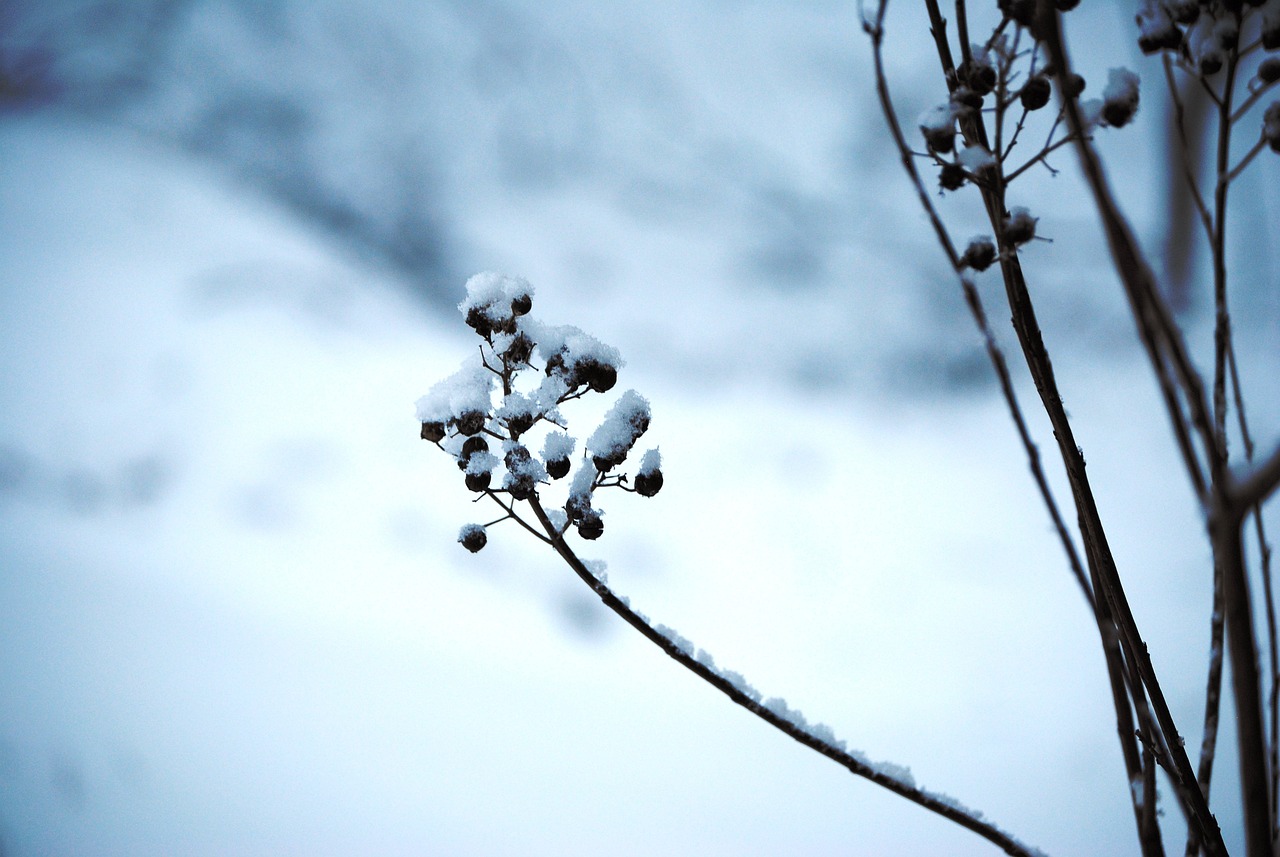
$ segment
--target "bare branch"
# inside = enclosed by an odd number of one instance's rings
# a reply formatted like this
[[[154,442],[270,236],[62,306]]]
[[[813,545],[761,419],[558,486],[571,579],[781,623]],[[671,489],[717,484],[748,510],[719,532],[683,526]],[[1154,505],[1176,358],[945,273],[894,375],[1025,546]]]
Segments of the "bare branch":
[[[1026,845],[977,814],[961,807],[954,801],[920,788],[894,775],[886,769],[859,758],[763,705],[720,672],[697,658],[693,652],[657,629],[587,568],[553,526],[535,496],[529,503],[557,553],[606,606],[681,665],[726,695],[735,703],[795,740],[831,759],[851,772],[872,782],[981,836],[1015,857],[1043,857],[1043,853]]]

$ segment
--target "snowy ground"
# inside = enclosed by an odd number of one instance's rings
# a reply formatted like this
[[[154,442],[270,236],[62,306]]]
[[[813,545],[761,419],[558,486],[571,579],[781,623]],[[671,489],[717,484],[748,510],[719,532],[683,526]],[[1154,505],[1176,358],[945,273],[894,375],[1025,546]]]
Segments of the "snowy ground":
[[[988,844],[872,787],[772,731],[704,687],[595,605],[571,574],[513,526],[497,528],[476,557],[453,544],[459,524],[479,518],[452,464],[418,439],[412,402],[474,347],[459,319],[432,314],[390,275],[334,249],[326,236],[218,171],[118,128],[55,111],[0,122],[0,654],[0,850],[9,855],[181,854],[992,854]],[[906,275],[871,246],[916,246],[873,227],[915,222],[894,207],[823,257],[858,281],[801,293],[737,287],[697,214],[662,220],[642,234],[594,190],[512,207],[487,188],[459,210],[476,268],[514,266],[540,287],[533,312],[548,321],[578,324],[621,347],[630,364],[621,379],[651,399],[668,482],[659,497],[612,499],[606,536],[586,553],[608,560],[611,581],[638,606],[872,757],[910,766],[921,783],[957,797],[1052,855],[1131,853],[1134,839],[1097,643],[1033,492],[1002,407],[982,381],[945,395],[926,385],[928,343],[886,344],[920,317],[894,284],[938,269],[914,260]],[[1194,736],[1200,703],[1208,554],[1170,449],[1155,399],[1139,355],[1118,341],[1119,295],[1102,290],[1101,325],[1062,324],[1058,365],[1142,625],[1184,729]],[[1103,271],[1093,239],[1065,229],[1056,249],[1090,261],[1072,275]],[[1217,792],[1232,794],[1228,741]],[[576,250],[624,246],[602,259]],[[1071,309],[1059,288],[1046,300]]]

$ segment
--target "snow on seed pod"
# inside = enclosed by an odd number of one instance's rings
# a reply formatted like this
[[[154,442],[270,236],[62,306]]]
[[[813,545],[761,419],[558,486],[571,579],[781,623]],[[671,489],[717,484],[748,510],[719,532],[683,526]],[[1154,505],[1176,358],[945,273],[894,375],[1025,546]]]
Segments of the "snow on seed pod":
[[[1177,24],[1185,26],[1193,24],[1200,15],[1200,5],[1198,0],[1163,0],[1162,5],[1168,9],[1169,13]]]
[[[438,434],[441,427],[456,427],[463,435],[474,435],[482,429],[491,405],[491,395],[495,376],[484,367],[481,357],[476,353],[457,372],[434,385],[429,392],[416,401],[417,418],[424,424],[423,437],[430,439]]]
[[[636,492],[645,497],[653,497],[663,486],[663,475],[661,469],[661,456],[658,448],[646,451],[634,480],[634,487]]]
[[[529,337],[522,332],[517,332],[503,352],[503,354],[510,363],[527,363],[533,351],[534,343]]]
[[[601,513],[591,509],[582,519],[577,525],[577,530],[582,539],[595,540],[601,537],[604,528]]]
[[[648,401],[633,390],[627,390],[606,414],[601,424],[587,441],[587,450],[597,469],[603,472],[625,460],[627,454],[636,441],[648,428],[650,421],[650,407]]]
[[[970,90],[980,96],[988,94],[995,88],[997,81],[997,72],[985,56],[976,55],[962,63],[957,70],[958,77]]]
[[[452,421],[459,433],[465,436],[475,435],[483,430],[487,414],[476,410],[469,410],[460,414]]]
[[[1016,247],[1034,239],[1037,219],[1031,216],[1027,208],[1023,207],[1015,207],[1010,209],[1009,214],[1004,220],[1002,226],[1003,237],[1006,243]]]
[[[1112,68],[1109,73],[1108,84],[1103,94],[1102,117],[1108,125],[1117,128],[1123,127],[1133,118],[1139,106],[1139,77],[1134,73],[1124,68]]]
[[[1030,77],[1019,92],[1019,98],[1022,105],[1027,111],[1034,111],[1043,108],[1049,101],[1051,89],[1048,79],[1040,73]]]
[[[477,524],[467,524],[462,527],[459,534],[458,541],[464,548],[473,553],[478,552],[487,544],[487,534],[484,526]]]
[[[1177,50],[1182,44],[1182,33],[1175,23],[1170,13],[1164,5],[1154,0],[1149,0],[1135,17],[1139,30],[1138,45],[1144,54],[1152,54],[1164,50]]]
[[[985,271],[996,260],[996,248],[991,239],[985,236],[977,236],[970,241],[960,259],[960,267],[968,267],[980,271]]]
[[[485,471],[477,473],[466,473],[464,479],[466,487],[473,492],[482,492],[488,489],[491,484],[492,478],[491,472]]]
[[[577,441],[565,432],[558,432],[552,431],[545,436],[542,456],[548,475],[553,479],[560,479],[568,474],[570,467],[569,457],[572,453]]]
[[[938,105],[922,113],[918,121],[918,126],[930,150],[939,154],[946,154],[954,150],[955,132],[955,121],[958,115],[958,110],[952,103]]]

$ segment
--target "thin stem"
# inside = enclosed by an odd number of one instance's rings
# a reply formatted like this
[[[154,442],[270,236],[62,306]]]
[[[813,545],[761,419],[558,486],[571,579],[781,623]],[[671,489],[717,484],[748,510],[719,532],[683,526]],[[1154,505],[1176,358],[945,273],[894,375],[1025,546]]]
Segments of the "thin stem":
[[[1028,460],[1028,464],[1043,502],[1049,514],[1074,576],[1091,609],[1096,609],[1093,594],[1080,559],[1043,470],[1038,449],[1030,434],[1014,389],[1006,360],[993,335],[979,294],[969,278],[961,274],[959,279],[970,312],[983,338],[989,359],[995,369],[1002,393]],[[937,239],[954,270],[962,271],[959,255],[929,193],[925,189],[894,109],[883,64],[883,39],[882,20],[887,3],[882,2],[875,22],[865,25],[872,42],[877,92],[883,113],[900,155],[903,165],[934,230]],[[931,15],[937,4],[931,3]]]
[[[1263,149],[1266,145],[1265,138],[1260,137],[1259,139],[1239,163],[1226,174],[1221,181],[1225,184],[1229,184],[1237,178],[1248,166],[1251,162]]]
[[[1229,165],[1231,132],[1230,113],[1238,59],[1233,54],[1227,60],[1222,101],[1219,106],[1218,141],[1215,166],[1216,180],[1214,191],[1214,203],[1212,257],[1215,316],[1213,401],[1214,431],[1220,448],[1226,453],[1227,443],[1225,427],[1227,412],[1226,385],[1226,356],[1231,337],[1230,315],[1227,303],[1226,282],[1226,214],[1229,185]]]
[[[1213,590],[1210,635],[1209,667],[1207,676],[1203,733],[1197,777],[1199,786],[1207,800],[1209,795],[1219,726],[1222,679],[1224,614],[1223,609],[1223,570],[1215,563],[1213,578]],[[1185,856],[1194,857],[1199,852],[1201,841],[1194,828],[1188,828]]]
[[[757,698],[744,690],[741,682],[734,682],[699,658],[685,641],[678,642],[662,632],[634,610],[586,567],[555,528],[535,495],[529,503],[555,550],[566,563],[606,606],[681,665],[722,692],[735,703],[795,740],[831,759],[856,775],[864,778],[981,836],[1015,857],[1031,857],[1039,853],[975,814],[901,779],[863,758],[859,758],[763,705]]]
[[[1186,131],[1186,119],[1185,108],[1172,73],[1172,63],[1166,53],[1163,58],[1163,67],[1168,88],[1175,111],[1176,123],[1180,143],[1181,161],[1185,180],[1196,206],[1208,241],[1212,243],[1214,230],[1211,218],[1194,172],[1190,154],[1191,150],[1190,144]]]
[[[1273,80],[1251,89],[1250,93],[1240,105],[1230,116],[1230,122],[1234,124],[1244,117],[1255,104],[1273,87],[1280,83],[1280,80]]]

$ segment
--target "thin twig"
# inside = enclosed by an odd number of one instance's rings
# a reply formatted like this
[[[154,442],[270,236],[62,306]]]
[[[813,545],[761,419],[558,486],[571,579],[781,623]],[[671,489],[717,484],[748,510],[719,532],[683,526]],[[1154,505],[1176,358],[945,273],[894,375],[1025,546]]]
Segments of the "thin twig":
[[[902,779],[826,740],[762,704],[725,676],[698,658],[695,653],[660,631],[590,571],[553,526],[535,494],[528,502],[555,550],[586,585],[591,588],[606,606],[684,667],[728,696],[732,701],[790,737],[838,763],[854,774],[864,778],[981,836],[1015,857],[1031,857],[1042,853],[1025,845],[990,822]]]
[[[1096,610],[1093,594],[1080,559],[1043,470],[1037,445],[1031,437],[1012,383],[1006,360],[991,330],[980,296],[970,279],[963,275],[959,255],[939,214],[919,175],[892,103],[883,63],[883,16],[888,2],[881,2],[876,20],[865,25],[872,42],[877,92],[883,113],[900,155],[903,165],[934,230],[936,237],[953,269],[957,271],[966,302],[982,337],[990,360],[996,372],[1002,393],[1027,457],[1033,477],[1060,541],[1074,577],[1091,609]]]
[[[1205,438],[1215,495],[1209,519],[1216,557],[1223,567],[1227,630],[1239,724],[1237,732],[1249,855],[1268,854],[1270,832],[1265,777],[1257,783],[1263,752],[1260,727],[1261,712],[1257,697],[1256,651],[1251,669],[1247,644],[1253,636],[1242,563],[1233,560],[1232,551],[1238,555],[1239,519],[1224,515],[1222,492],[1227,484],[1226,455],[1216,435]],[[1154,284],[1153,275],[1113,197],[1095,151],[1083,138],[1077,146],[1083,172],[1095,199],[1117,270],[1127,290],[1156,371],[1164,372],[1166,355],[1178,371],[1197,428],[1203,436],[1209,428],[1202,388],[1181,351],[1181,339]],[[1176,788],[1190,801],[1210,853],[1225,853],[1219,829],[1192,774],[1143,646],[1139,654],[1138,667],[1149,690],[1180,776],[1174,780]],[[1069,74],[1070,66],[1062,39],[1059,16],[1048,3],[1041,3],[1040,28],[1060,73]],[[1117,580],[1108,580],[1105,594],[1122,606],[1120,628],[1124,635],[1137,635]],[[1065,99],[1069,124],[1078,132],[1083,124],[1074,99]],[[1160,350],[1153,349],[1152,321],[1162,325]]]
[[[1195,175],[1190,155],[1190,145],[1186,130],[1184,106],[1172,73],[1172,63],[1166,53],[1163,57],[1163,66],[1170,95],[1175,110],[1176,124],[1180,142],[1181,160],[1185,181],[1194,201],[1209,243],[1213,241],[1213,230],[1212,219],[1200,190],[1198,181]]]

